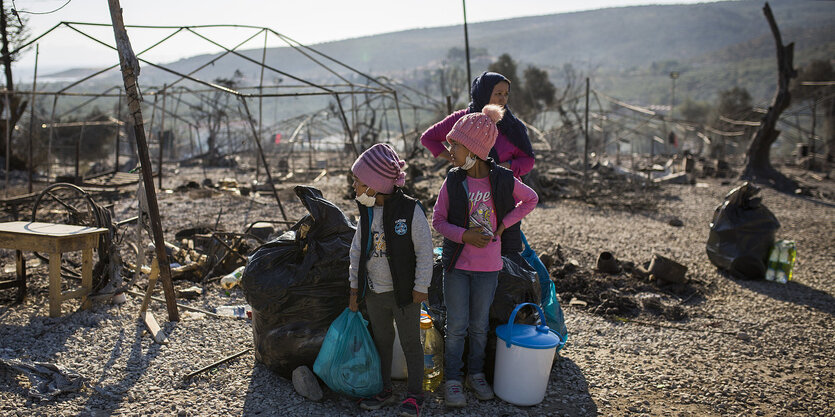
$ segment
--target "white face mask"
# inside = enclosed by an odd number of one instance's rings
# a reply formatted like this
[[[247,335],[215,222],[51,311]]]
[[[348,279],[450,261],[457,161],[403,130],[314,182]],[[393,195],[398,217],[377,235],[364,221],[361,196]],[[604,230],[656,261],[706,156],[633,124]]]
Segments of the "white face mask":
[[[365,193],[360,194],[355,197],[355,200],[359,202],[361,204],[367,207],[373,207],[376,203],[376,191],[374,196],[370,196]]]
[[[474,166],[477,160],[477,159],[468,154],[464,163],[461,167],[464,170],[468,170]]]

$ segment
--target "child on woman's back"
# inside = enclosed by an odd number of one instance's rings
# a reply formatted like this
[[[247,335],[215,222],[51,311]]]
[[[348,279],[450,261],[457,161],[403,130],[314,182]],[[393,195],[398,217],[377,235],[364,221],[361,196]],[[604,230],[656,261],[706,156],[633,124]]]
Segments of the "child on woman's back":
[[[492,400],[494,393],[486,381],[483,371],[490,309],[497,284],[498,272],[502,269],[501,236],[506,228],[515,224],[534,209],[538,201],[536,193],[513,175],[512,171],[496,164],[488,155],[495,142],[498,133],[496,122],[502,118],[503,109],[495,105],[486,105],[481,112],[466,114],[457,121],[447,136],[451,158],[455,168],[450,170],[438,196],[433,215],[433,226],[444,238],[442,260],[444,268],[443,287],[447,313],[445,344],[445,403],[447,407],[465,407],[466,403],[462,382],[464,340],[469,334],[468,372],[466,384],[480,400]]]

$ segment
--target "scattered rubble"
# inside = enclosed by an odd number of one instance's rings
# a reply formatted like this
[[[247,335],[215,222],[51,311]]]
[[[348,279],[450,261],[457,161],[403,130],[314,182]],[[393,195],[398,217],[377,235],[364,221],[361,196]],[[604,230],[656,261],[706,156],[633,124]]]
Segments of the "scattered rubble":
[[[562,300],[569,300],[569,305],[587,308],[593,313],[611,317],[635,317],[645,314],[662,317],[667,320],[679,321],[688,317],[687,306],[692,306],[704,301],[706,288],[698,281],[684,279],[687,268],[677,262],[656,254],[650,262],[637,266],[632,262],[622,262],[617,260],[611,252],[603,252],[599,255],[596,269],[583,267],[575,259],[566,260],[559,245],[556,254],[547,258],[550,262],[549,267],[559,295]]]

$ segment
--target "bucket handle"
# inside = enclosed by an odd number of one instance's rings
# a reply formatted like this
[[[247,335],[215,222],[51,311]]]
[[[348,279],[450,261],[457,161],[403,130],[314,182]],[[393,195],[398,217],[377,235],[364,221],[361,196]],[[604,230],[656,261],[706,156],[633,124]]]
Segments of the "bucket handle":
[[[538,305],[534,303],[527,302],[525,303],[521,303],[516,306],[511,315],[507,324],[508,328],[508,333],[509,337],[506,343],[507,348],[510,348],[512,339],[513,332],[512,331],[516,316],[518,311],[525,306],[528,305],[535,307],[539,315],[540,323],[544,323],[543,317],[545,317],[544,313]],[[548,326],[544,324],[539,324],[541,325],[536,326],[536,331],[542,333],[547,333],[551,331]]]

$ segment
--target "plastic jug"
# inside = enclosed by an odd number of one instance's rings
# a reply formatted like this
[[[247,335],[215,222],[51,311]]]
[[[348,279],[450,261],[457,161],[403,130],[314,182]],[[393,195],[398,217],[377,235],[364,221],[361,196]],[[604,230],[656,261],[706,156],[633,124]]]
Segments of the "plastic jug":
[[[422,385],[423,391],[435,391],[440,385],[443,379],[443,366],[444,342],[439,332],[435,329],[431,319],[428,314],[422,313],[420,325],[423,334],[422,337],[424,356],[424,376]]]
[[[551,331],[546,325],[535,325],[513,324],[517,313],[522,308],[529,305],[535,307],[539,315],[540,322],[544,322],[545,316],[539,305],[531,303],[523,303],[516,306],[511,315],[507,324],[497,326],[496,331],[497,337],[494,382],[494,392],[500,398],[512,404],[523,406],[530,406],[540,403],[544,398],[557,347],[561,341],[559,336]]]

